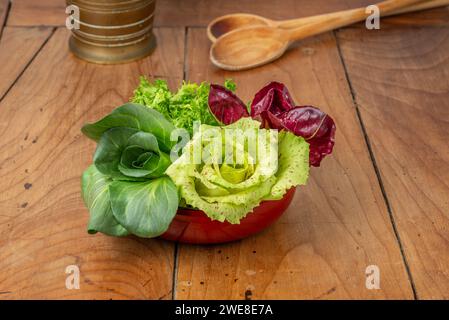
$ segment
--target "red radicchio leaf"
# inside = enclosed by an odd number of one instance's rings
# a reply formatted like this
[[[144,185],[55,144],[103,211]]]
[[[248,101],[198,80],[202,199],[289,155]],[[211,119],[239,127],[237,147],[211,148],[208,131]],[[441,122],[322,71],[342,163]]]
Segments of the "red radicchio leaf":
[[[304,137],[306,141],[310,144],[309,164],[318,168],[322,159],[327,155],[331,153],[334,145],[334,140],[336,128],[335,124],[332,118],[317,108],[310,106],[298,106],[279,115],[277,119],[278,122],[282,123],[283,127],[296,135]]]
[[[256,93],[256,94],[251,105],[251,117],[261,122],[263,127],[276,128],[280,129],[281,127],[276,118],[280,114],[293,108],[295,105],[291,96],[286,86],[278,82],[271,82]]]
[[[210,89],[208,100],[209,107],[211,112],[215,117],[218,121],[225,125],[230,124],[238,120],[243,117],[248,117],[249,114],[245,105],[234,93],[222,86],[214,84],[211,84]]]

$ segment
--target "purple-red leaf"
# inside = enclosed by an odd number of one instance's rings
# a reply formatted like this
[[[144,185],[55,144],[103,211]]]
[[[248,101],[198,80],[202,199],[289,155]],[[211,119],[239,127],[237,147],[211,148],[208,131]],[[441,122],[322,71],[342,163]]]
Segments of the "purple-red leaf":
[[[232,123],[238,120],[243,117],[248,117],[249,114],[245,105],[234,93],[222,86],[214,84],[211,84],[210,89],[208,100],[209,107],[211,112],[220,123],[227,125]]]
[[[275,120],[275,117],[284,112],[292,109],[295,105],[291,96],[286,86],[278,82],[271,82],[256,93],[251,105],[251,117],[262,122],[264,127],[276,128],[277,124]]]
[[[327,155],[331,153],[334,145],[336,127],[332,118],[317,108],[310,106],[299,106],[280,114],[277,118],[278,122],[282,123],[283,127],[296,135],[304,137],[306,141],[310,144],[310,150],[309,161],[310,165],[318,167],[322,159]]]

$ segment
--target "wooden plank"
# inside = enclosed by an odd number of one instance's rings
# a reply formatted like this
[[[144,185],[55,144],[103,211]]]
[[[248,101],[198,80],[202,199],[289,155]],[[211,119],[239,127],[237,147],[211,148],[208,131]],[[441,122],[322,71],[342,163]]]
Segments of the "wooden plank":
[[[449,201],[449,151],[448,137],[449,109],[449,28],[403,28],[394,30],[382,30],[369,34],[365,31],[348,29],[338,33],[339,40],[344,58],[362,118],[366,128],[385,188],[410,267],[419,299],[449,298]]]
[[[1,37],[5,23],[6,21],[5,22],[8,13],[9,7],[9,0],[0,0],[0,37]]]
[[[209,0],[158,0],[155,18],[155,26],[205,26],[213,19],[221,15],[237,12],[244,12],[257,14],[274,19],[289,19],[365,6],[373,3],[369,0],[340,1],[336,0],[260,0],[256,1],[250,0],[233,1],[225,0],[214,0],[212,5]],[[34,26],[38,25],[57,26],[64,26],[66,17],[65,10],[65,0],[14,0],[12,6],[8,24],[19,26]],[[390,18],[386,21],[395,24],[446,24],[449,17],[449,11],[445,9],[437,9],[415,14],[409,14],[394,18]]]
[[[278,222],[263,233],[239,242],[229,244],[204,247],[181,245],[179,249],[176,299],[240,299],[245,298],[272,299],[402,298],[411,299],[413,295],[399,248],[357,118],[334,37],[327,34],[302,42],[274,64],[252,70],[238,73],[226,72],[213,68],[208,59],[208,43],[204,29],[188,29],[187,80],[222,82],[228,77],[236,80],[239,94],[245,102],[252,98],[255,92],[270,80],[285,82],[298,104],[314,104],[333,115],[337,125],[336,147],[333,155],[323,161],[321,168],[313,168],[308,185],[298,189],[291,206]],[[368,265],[378,265],[381,273],[381,290],[368,290],[365,285],[365,270]]]
[[[368,0],[357,0],[349,2],[330,0],[317,0],[313,1],[303,0],[261,0],[257,1],[247,0],[234,1],[218,0],[213,1],[213,4],[206,0],[167,0],[157,2],[157,8],[155,24],[158,25],[205,26],[213,19],[222,15],[238,12],[257,14],[274,19],[289,19],[324,13],[352,8],[368,4]]]
[[[0,43],[0,61],[2,61],[2,67],[0,70],[0,100],[16,80],[36,54],[50,35],[52,31],[51,28],[45,27],[26,28],[16,27],[6,27],[3,33]]]
[[[11,8],[8,20],[8,25],[15,26],[39,26],[43,25],[48,26],[65,26],[65,21],[67,16],[65,12],[66,5],[64,0],[41,0],[37,1],[33,0],[14,0],[11,5]]]
[[[160,41],[153,55],[137,62],[112,66],[104,66],[86,63],[69,54],[67,43],[69,33],[62,27],[53,36],[0,104],[0,234],[0,290],[3,298],[76,298],[81,299],[134,298],[171,299],[174,250],[173,244],[164,241],[139,239],[131,237],[120,239],[99,235],[87,235],[86,228],[88,214],[80,197],[80,177],[84,169],[91,163],[95,143],[82,136],[79,130],[83,123],[98,119],[128,100],[138,82],[139,75],[148,74],[167,78],[171,87],[178,87],[183,75],[184,30],[173,28],[155,30]],[[66,275],[65,270],[68,265],[77,265],[81,270],[81,290],[66,290],[65,285]]]
[[[185,26],[189,25],[198,26],[198,25],[205,26],[211,20],[220,15],[238,11],[259,14],[276,19],[285,19],[345,9],[349,8],[348,4],[342,1],[328,0],[320,0],[312,2],[305,0],[260,0],[256,2],[251,0],[231,1],[217,0],[211,5],[210,1],[204,0],[158,0],[155,18],[155,25],[160,26]],[[36,25],[43,25],[60,26],[64,25],[66,16],[65,11],[65,0],[43,0],[39,1],[29,0],[14,0],[8,24],[25,26]],[[351,6],[364,5],[370,1],[364,0],[358,0],[351,4]]]
[[[381,19],[380,28],[390,27],[405,26],[449,26],[449,6],[437,8],[417,12],[404,14]],[[366,27],[363,23],[355,25],[361,28]]]

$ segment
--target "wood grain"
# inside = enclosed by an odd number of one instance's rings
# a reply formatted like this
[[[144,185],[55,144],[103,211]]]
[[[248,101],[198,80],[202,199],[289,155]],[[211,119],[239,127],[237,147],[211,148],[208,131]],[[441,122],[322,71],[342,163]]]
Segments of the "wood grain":
[[[380,26],[381,29],[392,27],[405,26],[449,26],[449,7],[448,6],[416,12],[398,15],[386,18],[382,18]],[[360,28],[365,28],[365,26],[362,22],[361,24],[354,25]]]
[[[308,186],[299,188],[291,206],[276,224],[261,234],[242,241],[224,245],[203,247],[183,245],[179,247],[176,294],[177,299],[245,299],[276,299],[413,298],[411,287],[389,217],[358,121],[339,56],[335,40],[331,33],[302,42],[273,64],[256,69],[237,73],[225,72],[212,67],[208,59],[208,44],[205,29],[189,29],[187,70],[188,80],[222,82],[227,77],[233,78],[238,84],[238,94],[246,101],[252,98],[255,92],[269,81],[275,80],[283,82],[289,87],[297,103],[316,105],[333,116],[337,125],[336,147],[333,155],[323,161],[321,168],[312,170]],[[381,273],[381,290],[368,290],[365,286],[365,268],[373,264],[379,266]]]
[[[8,13],[9,7],[9,0],[0,0],[0,37],[1,37],[5,23],[6,21],[5,22]]]
[[[69,54],[67,45],[68,31],[61,27],[52,37],[0,104],[0,246],[0,291],[3,299],[30,298],[48,298],[107,299],[136,298],[171,299],[174,250],[173,244],[161,241],[132,238],[119,239],[100,235],[87,235],[86,228],[88,214],[80,196],[80,177],[82,172],[91,162],[95,143],[82,136],[79,130],[83,123],[98,119],[128,100],[138,82],[139,75],[148,74],[167,79],[171,87],[177,87],[183,76],[184,30],[172,28],[156,30],[156,35],[161,41],[152,56],[135,63],[111,66],[103,66],[86,63]],[[65,289],[66,267],[73,264],[79,266],[81,273],[81,290],[69,290]]]
[[[6,27],[3,33],[0,43],[0,61],[2,61],[2,67],[0,70],[0,101],[9,88],[13,85],[17,78],[24,70],[48,38],[52,32],[52,28],[44,27],[23,28],[19,27]]]
[[[156,9],[155,26],[205,26],[213,19],[221,15],[238,12],[253,13],[275,19],[285,19],[296,18],[365,6],[374,3],[369,0],[354,0],[350,1],[332,0],[260,0],[256,1],[250,0],[231,1],[227,0],[158,0]],[[13,0],[8,25],[25,26],[35,26],[39,25],[56,26],[64,26],[66,17],[65,10],[65,0]],[[399,24],[447,24],[449,13],[448,9],[437,9],[415,14],[409,14],[385,19],[388,23]]]
[[[449,298],[449,145],[448,141],[449,127],[449,28],[402,28],[371,33],[361,30],[348,29],[338,33],[339,41],[360,112],[367,131],[397,226],[411,270],[419,299]]]
[[[378,1],[360,0],[345,1],[329,0],[280,0],[276,1],[270,0],[263,0],[253,1],[249,0],[235,1],[219,0],[213,1],[213,6],[206,0],[167,0],[158,2],[155,20],[155,25],[166,26],[170,25],[181,26],[205,26],[216,17],[227,14],[239,12],[257,14],[273,19],[291,19],[355,8],[369,5]],[[423,11],[418,13],[410,13],[384,19],[385,24],[392,25],[449,25],[449,11],[447,7],[443,8]],[[364,27],[364,23],[360,23],[359,26]]]
[[[8,21],[8,25],[15,26],[39,26],[43,25],[50,26],[65,26],[65,21],[67,16],[65,12],[66,5],[64,0],[41,0],[37,1],[33,0],[14,0],[11,5],[11,7]]]
[[[291,19],[355,8],[367,6],[380,1],[364,0],[353,0],[349,1],[333,0],[256,0],[242,0],[238,1],[222,0],[158,0],[155,19],[155,25],[162,26],[205,26],[216,17],[227,14],[240,12],[241,13],[249,13],[261,15],[273,19]],[[400,24],[411,25],[448,24],[449,16],[449,10],[448,7],[423,11],[424,12],[404,14],[400,16],[383,19],[386,23],[396,25]],[[363,22],[357,25],[364,27]]]
[[[213,1],[213,5],[209,0],[167,0],[158,2],[155,21],[155,25],[169,25],[206,26],[213,19],[219,16],[236,12],[258,14],[273,19],[289,19],[353,8],[367,4],[370,1],[362,0],[347,1],[325,0],[317,0],[313,1],[303,0],[261,0],[257,1],[247,0],[234,1],[218,0]]]

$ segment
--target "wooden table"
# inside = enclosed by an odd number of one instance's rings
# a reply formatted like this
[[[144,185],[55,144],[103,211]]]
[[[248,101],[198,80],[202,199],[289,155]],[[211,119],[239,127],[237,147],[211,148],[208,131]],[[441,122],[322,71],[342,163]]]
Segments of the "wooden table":
[[[64,0],[0,0],[0,166],[0,299],[40,298],[123,299],[342,299],[422,299],[449,298],[449,9],[445,8],[385,19],[380,30],[368,30],[361,24],[301,41],[281,59],[271,65],[239,73],[224,72],[213,67],[208,59],[209,42],[206,37],[205,26],[215,16],[236,11],[251,12],[274,18],[290,18],[367,5],[371,1],[297,0],[228,1],[164,0],[158,3],[155,33],[159,45],[152,56],[134,63],[112,66],[101,66],[83,62],[70,55],[67,44],[69,32],[65,27]],[[298,104],[314,104],[334,116],[337,126],[336,146],[333,155],[324,160],[320,169],[313,168],[309,185],[298,189],[293,204],[276,224],[259,235],[231,244],[212,246],[178,245],[160,240],[129,238],[122,239],[86,234],[88,213],[80,197],[80,175],[91,161],[95,144],[80,134],[82,124],[99,118],[129,99],[140,75],[166,79],[174,89],[184,80],[221,82],[231,77],[238,83],[238,94],[247,102],[258,88],[270,80],[278,80],[287,84]],[[67,265],[79,265],[81,276],[80,290],[68,290],[65,286]],[[379,267],[381,289],[367,289],[365,271],[371,264]]]

